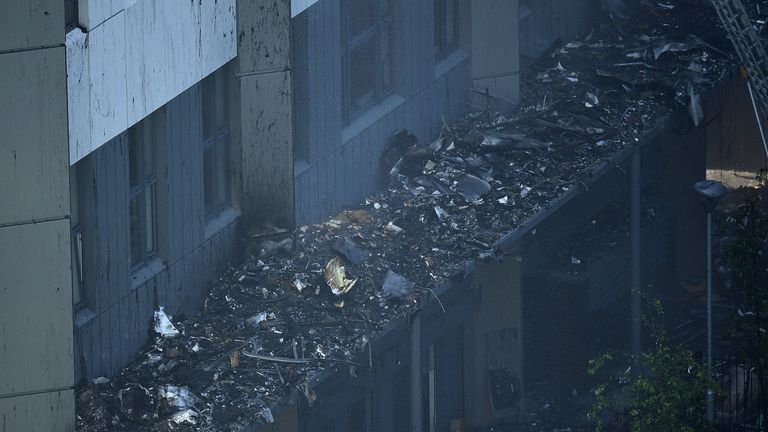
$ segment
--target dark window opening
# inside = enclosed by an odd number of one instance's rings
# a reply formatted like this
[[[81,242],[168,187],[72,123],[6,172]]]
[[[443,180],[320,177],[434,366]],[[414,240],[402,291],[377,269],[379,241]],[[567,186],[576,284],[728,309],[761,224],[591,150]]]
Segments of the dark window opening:
[[[459,0],[434,0],[435,28],[435,47],[438,60],[444,59],[458,48],[459,38]]]
[[[65,32],[68,32],[74,28],[78,27],[79,23],[78,0],[64,0],[65,22]]]
[[[73,297],[73,305],[78,305],[83,301],[84,295],[83,251],[83,239],[80,225],[79,224],[72,227],[72,245],[74,276]]]
[[[351,122],[362,113],[388,96],[392,90],[392,20],[391,1],[355,0],[345,0],[344,5],[344,34],[345,46],[343,62],[343,92],[344,114],[346,123]]]
[[[230,135],[228,101],[228,67],[224,66],[203,80],[202,87],[203,156],[203,184],[204,206],[206,219],[210,220],[230,204],[230,184],[229,180],[230,164]]]
[[[145,263],[155,255],[157,251],[156,197],[155,150],[159,136],[157,129],[157,121],[151,115],[128,131],[128,152],[130,193],[129,204],[130,248],[131,266],[135,268]]]

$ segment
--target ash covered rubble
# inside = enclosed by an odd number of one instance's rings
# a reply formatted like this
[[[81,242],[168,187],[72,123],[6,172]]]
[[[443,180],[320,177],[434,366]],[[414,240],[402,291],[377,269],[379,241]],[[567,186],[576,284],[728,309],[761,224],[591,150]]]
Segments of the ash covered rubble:
[[[370,346],[390,321],[405,319],[418,310],[420,302],[437,297],[433,289],[446,279],[463,273],[467,260],[493,260],[504,254],[494,246],[501,235],[514,230],[573,188],[586,189],[593,169],[636,142],[671,113],[688,107],[693,124],[707,121],[698,95],[720,82],[733,64],[713,44],[727,44],[711,9],[681,3],[638,2],[621,26],[602,25],[582,39],[566,43],[541,60],[521,80],[521,105],[509,116],[480,111],[444,127],[439,139],[423,143],[404,130],[393,136],[382,158],[382,174],[390,186],[355,209],[345,211],[324,223],[250,239],[246,263],[231,270],[212,287],[199,315],[174,321],[158,309],[158,330],[136,360],[112,380],[98,379],[78,388],[77,430],[159,431],[170,430],[233,431],[274,420],[271,409],[301,398],[311,405],[317,397],[310,384],[322,374],[337,371],[354,375],[371,368]]]

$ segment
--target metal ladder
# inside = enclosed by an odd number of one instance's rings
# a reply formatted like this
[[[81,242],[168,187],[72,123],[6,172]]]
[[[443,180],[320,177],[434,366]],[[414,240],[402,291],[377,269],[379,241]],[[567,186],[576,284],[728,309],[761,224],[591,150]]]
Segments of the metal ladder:
[[[756,112],[758,105],[764,115],[768,116],[768,64],[768,56],[765,49],[754,28],[741,0],[710,0],[714,7],[744,67],[742,71],[750,82],[749,90],[753,100],[753,104]],[[759,116],[756,116],[766,154],[768,157],[768,151]]]
[[[768,57],[762,44],[743,5],[740,0],[711,0],[711,1],[733,44],[741,61],[747,70],[748,77],[754,86],[762,109],[768,115],[768,67],[766,63]]]

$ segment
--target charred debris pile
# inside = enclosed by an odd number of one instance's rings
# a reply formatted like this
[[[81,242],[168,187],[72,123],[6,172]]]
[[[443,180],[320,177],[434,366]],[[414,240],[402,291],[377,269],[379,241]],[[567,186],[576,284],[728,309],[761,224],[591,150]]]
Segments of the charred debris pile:
[[[423,143],[404,130],[393,136],[382,157],[382,174],[389,188],[324,223],[287,232],[251,238],[246,263],[232,270],[213,286],[199,314],[176,322],[162,310],[156,311],[153,338],[132,364],[111,380],[101,377],[78,388],[77,430],[239,430],[247,425],[274,421],[271,409],[301,397],[311,405],[317,397],[311,386],[319,375],[337,370],[355,375],[371,367],[370,348],[387,324],[415,313],[421,301],[436,301],[435,287],[448,278],[463,274],[466,261],[494,259],[504,253],[497,246],[499,237],[516,229],[573,188],[586,188],[594,169],[633,145],[671,113],[687,108],[693,124],[706,122],[699,95],[717,84],[731,68],[731,62],[715,44],[728,47],[712,11],[707,8],[684,8],[684,2],[641,2],[620,25],[604,24],[580,40],[569,41],[547,55],[522,77],[522,103],[509,116],[480,111],[444,127],[439,139]]]

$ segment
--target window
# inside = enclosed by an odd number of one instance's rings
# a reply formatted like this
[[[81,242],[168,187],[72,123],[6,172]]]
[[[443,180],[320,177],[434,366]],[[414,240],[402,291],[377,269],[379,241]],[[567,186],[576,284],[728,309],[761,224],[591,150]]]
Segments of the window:
[[[83,252],[82,233],[80,224],[73,226],[71,230],[73,262],[72,264],[73,268],[73,305],[79,305],[83,300],[84,285],[83,266]]]
[[[68,32],[78,26],[78,0],[64,0],[65,24],[65,31]]]
[[[205,216],[209,220],[214,217],[229,204],[229,171],[230,159],[229,142],[230,132],[229,123],[227,66],[224,66],[203,80],[202,89],[203,161],[204,198]]]
[[[72,255],[72,277],[73,305],[78,305],[82,300],[84,280],[83,271],[83,255],[82,232],[80,225],[80,206],[79,202],[80,190],[79,173],[85,162],[81,161],[71,166],[69,170],[70,196],[70,216]]]
[[[435,47],[438,60],[442,60],[458,48],[459,36],[459,0],[434,0],[435,28]]]
[[[159,123],[156,118],[156,114],[152,114],[128,131],[128,151],[130,192],[129,211],[130,233],[130,250],[131,266],[135,268],[145,263],[154,256],[157,251],[156,194],[155,149],[159,140]]]
[[[384,99],[392,91],[392,11],[391,0],[344,0],[344,41],[343,72],[344,114],[346,122],[349,123],[366,110]]]

